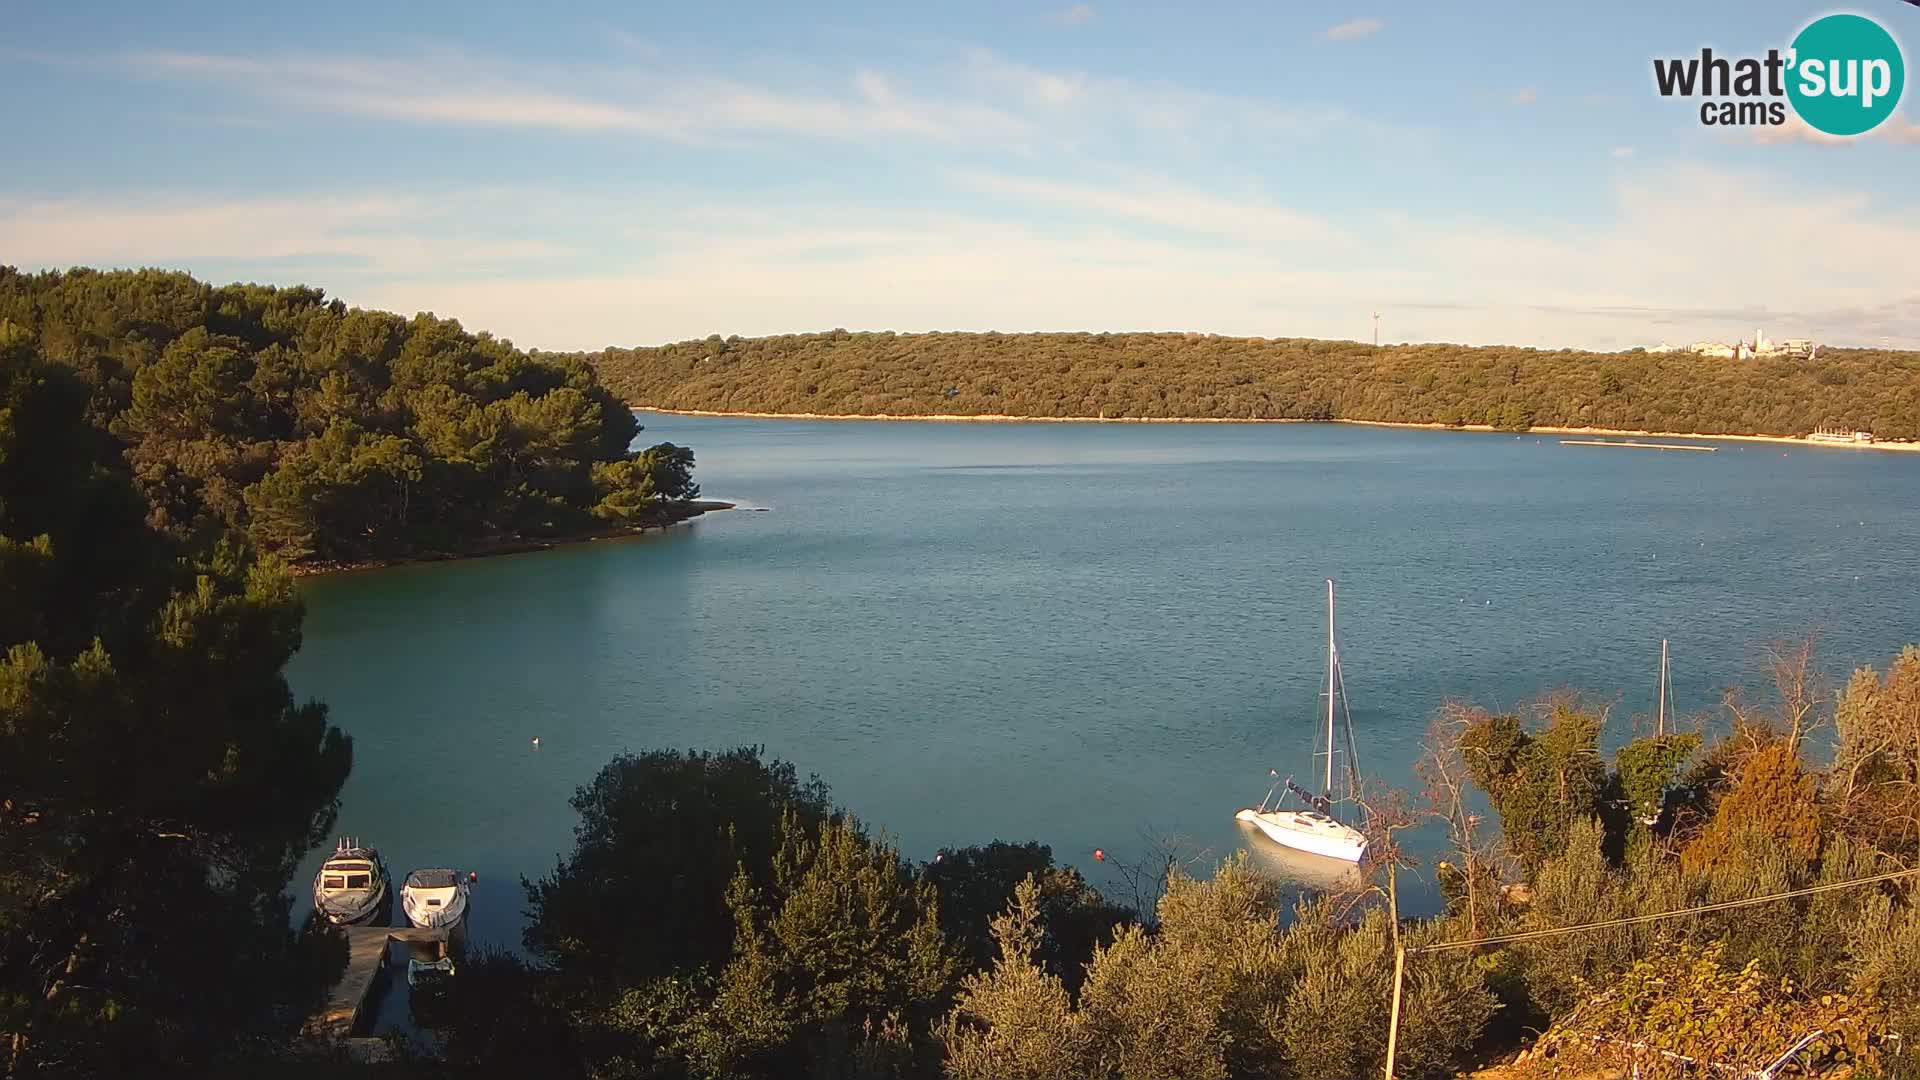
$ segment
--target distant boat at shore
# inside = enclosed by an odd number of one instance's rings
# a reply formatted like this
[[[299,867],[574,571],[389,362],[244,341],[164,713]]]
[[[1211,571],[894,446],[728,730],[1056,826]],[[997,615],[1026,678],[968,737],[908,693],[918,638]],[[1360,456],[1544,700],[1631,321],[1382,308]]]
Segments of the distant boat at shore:
[[[1336,697],[1343,707],[1345,700],[1335,637],[1334,581],[1327,580],[1328,613],[1327,665],[1328,673],[1322,792],[1316,794],[1299,786],[1290,778],[1279,780],[1277,770],[1269,770],[1276,781],[1260,804],[1240,810],[1235,819],[1250,823],[1276,843],[1305,852],[1356,863],[1364,857],[1368,843],[1363,833],[1335,817],[1337,801],[1352,801],[1357,771],[1353,750],[1350,713],[1347,717],[1347,762],[1339,777],[1345,792],[1336,790]],[[1307,810],[1283,810],[1274,801],[1277,793],[1283,803],[1287,792],[1299,796],[1307,805]]]
[[[1809,442],[1828,444],[1857,445],[1871,445],[1874,441],[1874,436],[1870,431],[1833,428],[1822,426],[1806,437]]]

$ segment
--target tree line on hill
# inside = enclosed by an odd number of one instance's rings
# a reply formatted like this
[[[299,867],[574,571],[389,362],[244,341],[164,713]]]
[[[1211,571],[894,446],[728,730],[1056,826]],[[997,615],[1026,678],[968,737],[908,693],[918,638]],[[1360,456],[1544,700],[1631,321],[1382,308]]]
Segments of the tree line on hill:
[[[1824,348],[1814,361],[1772,357],[1737,361],[1680,353],[1551,351],[1439,344],[1374,346],[1350,341],[1242,338],[1170,333],[853,333],[837,331],[750,339],[727,337],[585,354],[607,386],[633,404],[675,409],[844,415],[997,415],[1055,417],[1365,420],[1526,429],[1535,425],[1712,434],[1804,435],[1824,425],[1867,430],[1886,440],[1920,440],[1920,352]]]
[[[466,333],[455,320],[353,309],[315,289],[205,284],[185,274],[155,270],[24,273],[0,266],[0,342],[67,371],[86,388],[86,419],[121,444],[153,526],[179,539],[242,533],[258,548],[293,562],[352,563],[482,551],[522,538],[563,537],[617,526],[654,524],[685,515],[681,503],[697,494],[691,450],[665,443],[635,454],[629,448],[641,428],[626,407],[579,358],[530,354],[487,334]]]

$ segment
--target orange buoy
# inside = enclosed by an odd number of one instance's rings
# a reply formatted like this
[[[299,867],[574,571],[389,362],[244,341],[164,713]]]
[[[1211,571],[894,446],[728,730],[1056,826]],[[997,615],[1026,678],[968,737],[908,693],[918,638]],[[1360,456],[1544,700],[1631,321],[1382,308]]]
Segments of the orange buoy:
[[[1103,849],[1097,848],[1093,852],[1093,856],[1096,861],[1105,861],[1105,855]]]

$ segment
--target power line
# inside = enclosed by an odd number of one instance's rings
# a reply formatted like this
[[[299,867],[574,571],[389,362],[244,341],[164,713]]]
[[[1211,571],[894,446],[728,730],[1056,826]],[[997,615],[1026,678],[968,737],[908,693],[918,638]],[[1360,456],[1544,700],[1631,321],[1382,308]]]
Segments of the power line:
[[[1919,867],[1864,878],[1824,884],[1766,896],[1722,902],[1684,909],[1491,937],[1408,947],[1406,951],[1411,954],[1435,953],[1551,937],[1577,932],[1648,923],[1661,920],[1734,909],[1920,875]]]

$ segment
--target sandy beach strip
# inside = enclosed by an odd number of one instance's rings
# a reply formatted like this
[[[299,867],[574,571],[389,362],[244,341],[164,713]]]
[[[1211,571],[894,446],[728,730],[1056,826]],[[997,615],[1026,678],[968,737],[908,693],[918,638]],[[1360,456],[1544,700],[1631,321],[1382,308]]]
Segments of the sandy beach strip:
[[[1062,417],[997,414],[862,414],[790,413],[680,409],[641,404],[629,404],[633,410],[672,415],[790,420],[1020,423],[1192,424],[1277,424],[1332,423],[1397,428],[1491,433],[1589,436],[1759,442],[1820,449],[1855,450],[1920,451],[1920,442],[1826,443],[1795,436],[1718,433],[1696,433],[1634,429],[1612,429],[1588,427],[1534,426],[1524,430],[1504,429],[1484,424],[1456,424],[1342,419],[1319,421],[1288,418],[1154,417]]]

